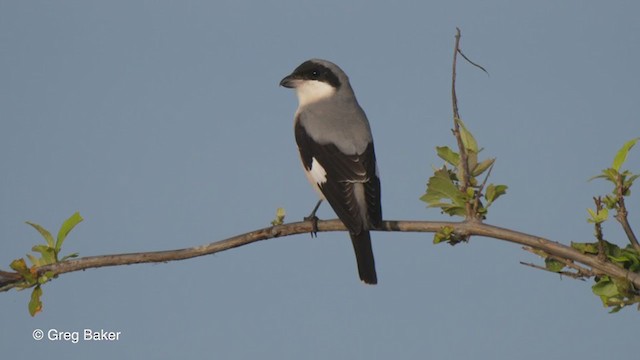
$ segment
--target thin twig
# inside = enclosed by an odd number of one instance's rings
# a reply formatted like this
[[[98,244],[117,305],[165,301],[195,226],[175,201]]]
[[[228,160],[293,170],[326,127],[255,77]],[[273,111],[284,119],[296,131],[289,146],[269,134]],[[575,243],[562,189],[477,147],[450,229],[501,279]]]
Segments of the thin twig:
[[[561,276],[565,276],[580,280],[585,281],[585,277],[581,274],[568,271],[554,271],[546,268],[546,267],[531,263],[523,262],[521,260],[520,264],[526,266],[545,271],[561,275]]]
[[[594,224],[595,232],[595,236],[598,242],[598,258],[602,261],[606,261],[607,257],[606,248],[606,243],[603,237],[602,226],[600,222],[595,222]],[[602,200],[601,197],[594,197],[593,199],[595,203],[596,207],[596,215],[598,215],[603,208]]]
[[[569,259],[564,258],[550,255],[546,252],[529,247],[526,246],[522,249],[535,255],[561,262],[566,266],[574,270],[583,277],[587,278],[592,277],[596,275],[596,273],[585,267],[581,266],[577,264],[573,261]]]
[[[629,190],[623,185],[622,177],[619,173],[616,182],[616,187],[618,202],[617,212],[615,217],[622,226],[630,242],[636,251],[640,252],[640,244],[631,227],[628,221],[628,212],[625,205],[624,194]]]
[[[473,213],[477,213],[479,205],[480,198],[482,194],[482,192],[491,173],[494,165],[493,163],[489,168],[485,177],[483,181],[478,189],[476,193],[475,199],[473,207]]]
[[[480,69],[484,72],[489,76],[489,74],[487,70],[483,67],[480,65],[472,61],[463,53],[461,49],[458,49],[458,51],[463,58],[472,65]]]
[[[553,260],[560,261],[566,266],[577,271],[577,273],[584,277],[592,277],[596,275],[594,272],[589,269],[576,264],[574,261],[554,256],[550,256],[549,258]]]
[[[456,88],[455,86],[456,82],[456,75],[457,57],[461,35],[459,28],[456,28],[455,42],[454,49],[454,53],[452,71],[452,103],[454,119],[460,119],[459,114],[457,101]],[[458,126],[454,120],[454,126]]]
[[[627,217],[626,208],[624,213],[623,213],[619,211],[616,215],[616,219],[620,222],[630,242],[634,248],[634,249],[640,253],[640,244],[637,239],[628,221]]]
[[[456,139],[460,155],[460,163],[459,167],[460,173],[460,188],[461,192],[466,194],[467,189],[470,183],[470,171],[468,161],[467,151],[462,140],[459,123],[460,118],[456,90],[456,76],[457,56],[459,52],[459,45],[461,36],[460,29],[456,28],[455,42],[454,51],[452,71],[452,102],[454,126],[453,133]],[[477,220],[477,215],[473,210],[472,205],[469,201],[465,203],[466,218],[469,219]]]

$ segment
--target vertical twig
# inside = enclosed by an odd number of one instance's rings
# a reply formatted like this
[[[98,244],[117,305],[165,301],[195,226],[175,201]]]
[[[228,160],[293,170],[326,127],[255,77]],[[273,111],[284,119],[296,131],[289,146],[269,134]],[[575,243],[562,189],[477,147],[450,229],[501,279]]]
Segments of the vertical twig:
[[[640,244],[631,227],[628,221],[628,212],[625,205],[624,196],[628,189],[625,189],[622,179],[622,175],[618,174],[616,186],[618,202],[617,212],[615,217],[622,226],[630,242],[636,251],[640,252]]]
[[[594,226],[595,228],[595,235],[598,241],[598,259],[602,261],[606,261],[607,257],[606,252],[606,244],[603,235],[601,223],[595,222]],[[600,197],[594,197],[593,199],[595,203],[596,209],[596,215],[602,211],[603,207],[602,201]]]
[[[469,176],[470,172],[468,166],[468,159],[467,152],[461,137],[459,122],[460,117],[458,108],[458,104],[456,90],[456,76],[457,56],[460,52],[459,45],[461,36],[460,29],[456,27],[455,43],[454,50],[452,73],[452,103],[454,122],[454,126],[453,133],[456,138],[458,147],[460,152],[460,164],[459,168],[461,177],[460,182],[460,190],[466,194],[470,181]],[[471,202],[466,202],[465,206],[466,214],[466,218],[476,220],[476,215],[473,209]]]
[[[491,173],[493,168],[493,163],[489,168],[487,173],[481,185],[480,186],[477,190],[475,199],[473,205],[473,214],[477,214],[479,206],[480,198],[486,184]]]

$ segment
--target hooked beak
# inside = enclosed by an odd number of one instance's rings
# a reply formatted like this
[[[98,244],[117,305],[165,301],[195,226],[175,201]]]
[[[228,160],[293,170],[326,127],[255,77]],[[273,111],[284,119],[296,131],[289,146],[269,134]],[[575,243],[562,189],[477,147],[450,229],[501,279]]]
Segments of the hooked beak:
[[[299,79],[296,79],[293,75],[289,75],[285,77],[280,81],[279,85],[288,88],[294,88],[298,85]]]

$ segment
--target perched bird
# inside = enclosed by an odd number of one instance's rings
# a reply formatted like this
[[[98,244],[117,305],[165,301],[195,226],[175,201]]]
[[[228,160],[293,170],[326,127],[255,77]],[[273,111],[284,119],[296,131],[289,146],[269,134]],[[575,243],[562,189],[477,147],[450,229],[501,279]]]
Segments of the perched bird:
[[[325,60],[311,59],[298,66],[292,73],[281,80],[279,85],[296,90],[299,103],[294,119],[295,136],[302,162],[308,179],[320,195],[320,200],[309,217],[317,220],[315,213],[323,199],[327,200],[339,218],[349,231],[356,257],[360,279],[367,284],[377,284],[377,279],[369,229],[379,228],[382,222],[380,182],[377,167],[371,130],[366,115],[358,103],[347,76],[336,64]]]

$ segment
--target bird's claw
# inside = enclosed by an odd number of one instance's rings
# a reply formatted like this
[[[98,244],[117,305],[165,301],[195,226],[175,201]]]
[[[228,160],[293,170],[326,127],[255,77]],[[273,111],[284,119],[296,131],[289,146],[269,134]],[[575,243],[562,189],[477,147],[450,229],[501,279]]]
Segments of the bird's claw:
[[[312,224],[311,236],[312,238],[317,237],[318,227],[318,222],[319,218],[313,214],[306,217],[304,217],[304,221],[310,221]]]

